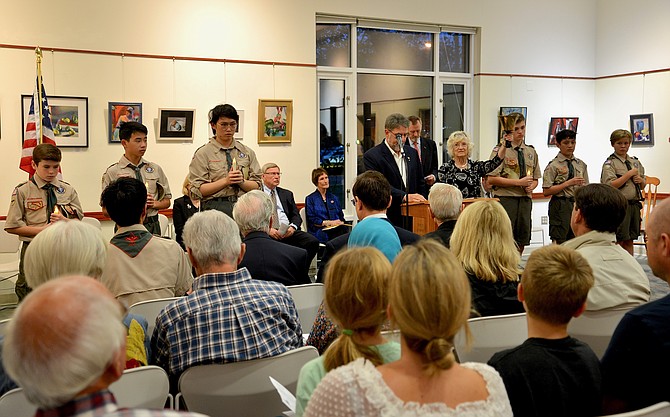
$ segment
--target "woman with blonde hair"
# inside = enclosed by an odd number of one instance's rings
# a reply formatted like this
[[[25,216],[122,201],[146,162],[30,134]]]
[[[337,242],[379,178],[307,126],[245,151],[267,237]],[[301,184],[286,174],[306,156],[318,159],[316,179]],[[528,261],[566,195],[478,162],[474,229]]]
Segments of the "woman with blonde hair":
[[[514,241],[510,220],[501,204],[493,199],[476,202],[466,207],[459,216],[450,241],[450,248],[465,270],[472,288],[472,304],[474,316],[489,316],[524,312],[523,304],[517,300],[517,288],[521,271],[520,266],[520,256]]]
[[[360,358],[327,374],[315,391],[307,407],[306,416],[499,416],[513,416],[504,385],[498,373],[488,365],[480,363],[458,364],[455,359],[453,340],[462,327],[466,326],[466,340],[470,337],[467,325],[470,308],[470,288],[462,268],[454,256],[443,246],[433,240],[425,240],[405,248],[395,260],[389,286],[389,314],[401,333],[401,357],[397,361],[378,366],[371,361]]]
[[[382,325],[387,319],[386,310],[388,302],[388,282],[391,272],[391,264],[378,249],[371,247],[359,247],[341,251],[329,262],[325,277],[324,288],[324,300],[328,316],[340,327],[340,335],[330,345],[323,355],[305,364],[300,372],[296,395],[296,415],[301,417],[314,390],[327,372],[361,357],[377,365],[397,360],[400,356],[400,344],[386,340],[380,333]]]
[[[438,182],[446,183],[456,186],[462,193],[464,198],[478,198],[482,196],[482,180],[488,172],[492,171],[502,163],[505,155],[505,146],[498,146],[496,155],[491,160],[485,161],[474,161],[470,159],[474,145],[465,131],[455,131],[449,137],[447,141],[447,150],[451,159],[443,164],[438,170]]]

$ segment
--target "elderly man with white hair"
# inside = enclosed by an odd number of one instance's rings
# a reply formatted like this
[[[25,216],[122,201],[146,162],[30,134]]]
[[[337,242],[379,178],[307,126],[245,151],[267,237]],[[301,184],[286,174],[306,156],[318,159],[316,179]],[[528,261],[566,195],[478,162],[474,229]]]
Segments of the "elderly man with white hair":
[[[134,410],[120,409],[108,387],[122,376],[126,355],[126,330],[122,323],[123,309],[110,292],[97,279],[81,276],[71,276],[52,280],[36,288],[19,306],[8,326],[3,355],[3,361],[8,373],[23,389],[28,400],[40,408],[35,415],[44,417],[87,416],[113,417],[130,416],[145,417],[156,416],[201,416],[194,413],[182,413],[166,410]]]
[[[164,368],[175,382],[182,372],[193,365],[234,362],[274,356],[302,346],[302,331],[293,299],[286,287],[278,283],[253,279],[246,268],[238,268],[238,264],[244,256],[245,246],[241,241],[238,226],[230,217],[215,209],[194,214],[185,224],[183,236],[188,255],[198,275],[193,284],[193,292],[169,305],[158,315],[151,342],[154,363]]]
[[[450,239],[456,224],[456,221],[462,209],[463,200],[463,196],[460,190],[453,185],[438,183],[431,188],[428,198],[430,211],[437,227],[435,231],[425,234],[423,238],[430,238],[438,241],[448,248],[450,247]]]

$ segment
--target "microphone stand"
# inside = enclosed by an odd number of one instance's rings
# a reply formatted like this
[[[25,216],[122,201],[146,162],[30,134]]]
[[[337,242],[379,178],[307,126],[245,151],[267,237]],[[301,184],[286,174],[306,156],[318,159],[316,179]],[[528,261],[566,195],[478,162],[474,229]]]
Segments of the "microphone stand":
[[[400,146],[401,157],[403,161],[405,176],[406,180],[404,186],[406,194],[405,201],[405,215],[403,219],[403,229],[411,231],[408,227],[409,211],[409,160],[409,156],[405,154],[404,148],[404,144],[402,141],[402,135],[396,135],[396,139],[397,139]],[[402,216],[402,209],[401,214]]]

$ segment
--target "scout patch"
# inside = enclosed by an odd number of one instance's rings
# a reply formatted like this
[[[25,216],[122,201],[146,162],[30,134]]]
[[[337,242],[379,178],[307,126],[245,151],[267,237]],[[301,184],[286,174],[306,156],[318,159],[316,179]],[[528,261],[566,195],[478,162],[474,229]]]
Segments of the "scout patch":
[[[154,168],[150,166],[147,166],[145,169],[147,173],[152,173],[154,172]]]
[[[247,155],[242,152],[238,152],[238,156],[241,158],[245,158],[246,156]]]
[[[40,198],[30,198],[26,200],[26,208],[30,210],[35,211],[39,210],[45,207],[45,205],[44,201]]]
[[[60,186],[59,185],[56,189],[56,192],[60,194],[64,194],[65,190],[64,187]]]
[[[510,158],[506,158],[505,162],[507,166],[508,166],[512,168],[517,166],[518,165],[518,161],[516,159]]]

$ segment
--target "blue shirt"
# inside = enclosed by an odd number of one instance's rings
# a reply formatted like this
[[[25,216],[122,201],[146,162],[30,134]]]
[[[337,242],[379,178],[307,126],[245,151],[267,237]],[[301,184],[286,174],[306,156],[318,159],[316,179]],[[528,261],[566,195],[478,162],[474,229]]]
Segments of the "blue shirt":
[[[305,209],[307,221],[307,231],[316,237],[322,243],[328,242],[328,236],[326,232],[321,229],[323,228],[315,225],[321,226],[325,220],[339,220],[344,221],[344,214],[340,205],[338,198],[333,194],[326,190],[326,201],[324,202],[318,189],[306,197],[305,204]]]
[[[286,287],[278,283],[253,279],[245,267],[234,272],[206,274],[200,276],[194,280],[193,293],[170,304],[158,315],[151,341],[151,349],[154,354],[153,363],[163,368],[174,377],[191,366],[207,364],[235,362],[274,356],[302,346],[302,331],[293,299]]]

